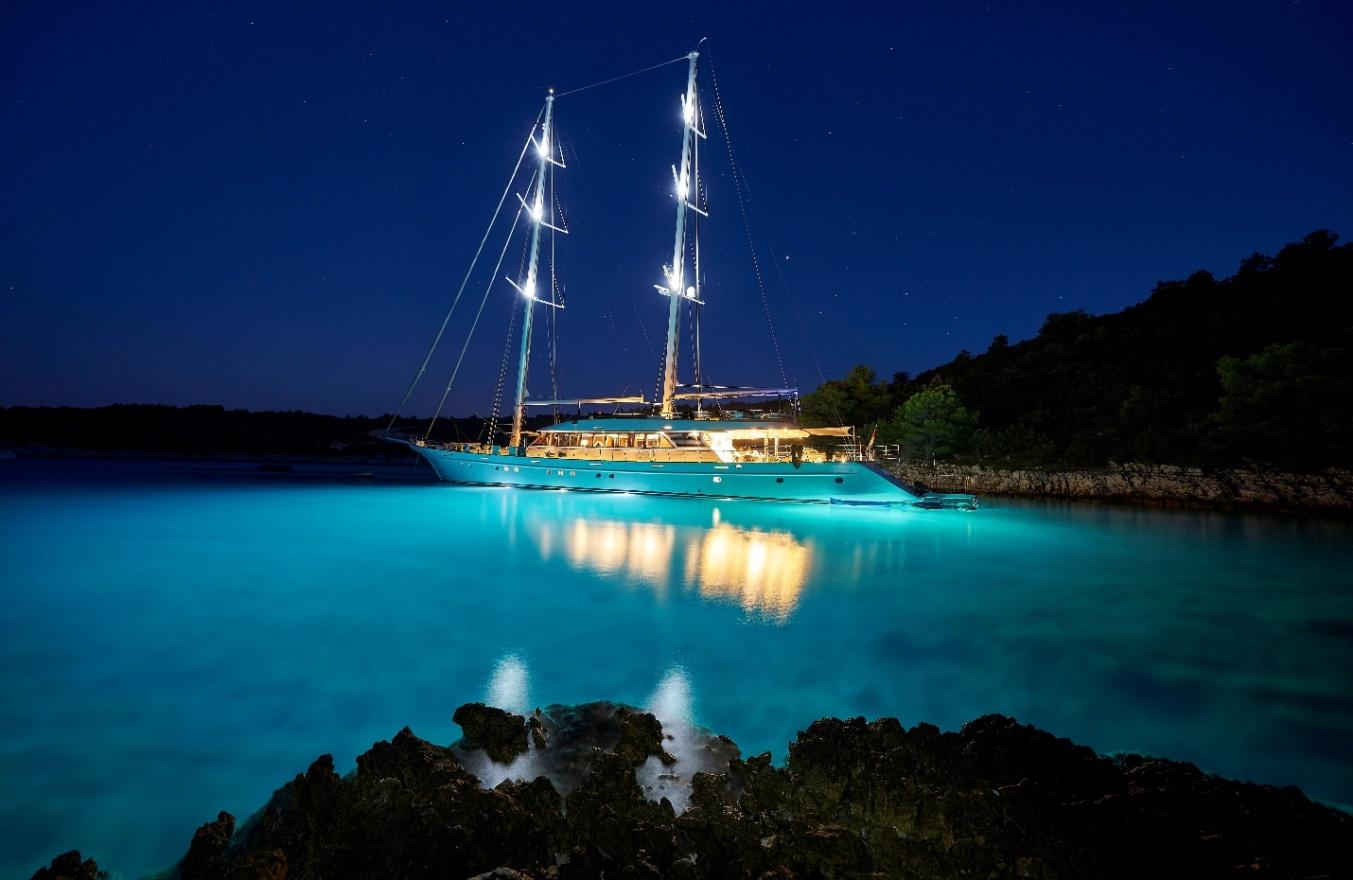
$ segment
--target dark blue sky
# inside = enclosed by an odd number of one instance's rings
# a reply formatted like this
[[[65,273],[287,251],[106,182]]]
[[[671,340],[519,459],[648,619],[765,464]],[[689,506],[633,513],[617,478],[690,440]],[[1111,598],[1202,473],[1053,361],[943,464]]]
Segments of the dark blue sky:
[[[739,161],[752,187],[751,221],[788,374],[807,390],[818,383],[811,345],[829,377],[863,361],[885,372],[924,369],[1002,333],[1027,338],[1051,310],[1111,311],[1144,298],[1156,281],[1204,268],[1227,274],[1251,251],[1270,252],[1320,226],[1353,236],[1353,7],[1344,2],[849,4],[279,4],[189,0],[177,3],[8,3],[0,14],[0,297],[0,404],[205,403],[376,414],[398,403],[466,266],[548,85],[565,90],[683,54],[703,35],[711,39],[700,79],[708,96],[713,61]],[[572,231],[559,254],[570,306],[560,317],[560,393],[654,392],[655,358],[667,303],[652,290],[671,248],[671,163],[678,161],[680,65],[559,100],[559,135],[571,160],[562,192]],[[707,380],[778,383],[778,372],[721,143],[712,133],[706,166],[714,216],[705,226]],[[449,408],[482,411],[494,393],[513,290],[498,282]],[[482,288],[472,287],[413,410],[430,410]],[[538,360],[531,385],[537,397],[549,393],[547,363]]]

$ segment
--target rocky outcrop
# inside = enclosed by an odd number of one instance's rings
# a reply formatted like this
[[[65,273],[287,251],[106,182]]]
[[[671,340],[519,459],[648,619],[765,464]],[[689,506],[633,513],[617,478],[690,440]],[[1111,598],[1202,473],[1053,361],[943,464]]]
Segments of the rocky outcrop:
[[[102,880],[108,876],[99,870],[96,863],[91,859],[82,861],[80,851],[69,851],[54,858],[49,867],[40,869],[34,874],[32,880]]]
[[[1353,877],[1353,817],[1309,801],[1298,790],[1222,780],[1185,763],[1131,756],[1113,759],[1001,716],[985,716],[950,734],[924,723],[907,730],[894,719],[820,719],[798,735],[784,767],[773,766],[769,753],[742,759],[731,741],[697,729],[680,743],[650,715],[603,702],[576,707],[551,707],[525,718],[483,707],[471,710],[490,728],[530,743],[512,762],[531,760],[539,775],[486,787],[468,765],[487,757],[476,739],[445,747],[422,741],[406,729],[359,757],[355,773],[340,779],[326,755],[276,793],[265,808],[232,834],[228,813],[201,827],[174,875],[182,880],[441,877],[524,878],[1065,877]],[[639,783],[640,769],[655,761],[679,777],[683,759],[719,769],[689,775],[689,807],[681,812]],[[80,877],[94,866],[70,852],[37,878]]]
[[[908,485],[922,484],[932,491],[1081,500],[1098,500],[1167,505],[1225,507],[1353,513],[1353,471],[1330,471],[1320,474],[1290,474],[1243,470],[1207,470],[1159,465],[1128,464],[1099,469],[1069,470],[1005,470],[972,465],[927,465],[904,462],[880,462]]]

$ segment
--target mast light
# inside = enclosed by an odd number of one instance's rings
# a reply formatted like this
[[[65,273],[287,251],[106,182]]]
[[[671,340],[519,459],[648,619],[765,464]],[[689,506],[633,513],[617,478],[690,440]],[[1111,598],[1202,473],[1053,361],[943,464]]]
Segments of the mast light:
[[[683,119],[687,126],[691,126],[694,122],[695,113],[694,100],[688,100],[684,95],[681,100],[682,106]]]

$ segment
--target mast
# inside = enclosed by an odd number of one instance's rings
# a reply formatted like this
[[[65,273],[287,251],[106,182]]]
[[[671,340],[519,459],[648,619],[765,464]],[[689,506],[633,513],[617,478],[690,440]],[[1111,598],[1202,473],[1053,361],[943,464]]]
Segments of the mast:
[[[546,101],[541,139],[536,145],[538,157],[534,191],[529,205],[519,194],[518,198],[533,222],[528,266],[525,280],[520,283],[509,281],[523,297],[524,313],[510,444],[514,449],[521,446],[521,440],[533,322],[534,306],[538,299],[536,294],[541,228],[545,226],[554,229],[545,219],[544,197],[545,179],[551,164],[556,164],[552,158],[551,126],[554,96],[552,89]],[[552,292],[547,305],[554,305]],[[553,219],[553,205],[549,216]]]
[[[684,127],[680,171],[673,167],[677,206],[674,251],[671,265],[665,268],[666,286],[655,285],[659,291],[670,298],[667,330],[661,407],[660,414],[665,419],[674,415],[673,398],[677,383],[678,336],[681,300],[687,299],[699,304],[698,293],[695,286],[686,287],[684,277],[687,209],[699,210],[690,204],[692,181],[692,164],[696,136],[704,137],[699,129],[696,99],[696,66],[699,52],[693,51],[688,55],[689,63],[688,84],[682,103]]]

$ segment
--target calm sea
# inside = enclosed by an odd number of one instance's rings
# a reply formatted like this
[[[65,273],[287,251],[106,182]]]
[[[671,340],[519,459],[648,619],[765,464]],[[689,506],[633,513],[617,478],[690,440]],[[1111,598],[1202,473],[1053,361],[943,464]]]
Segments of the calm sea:
[[[0,463],[0,874],[24,878],[58,852],[78,847],[107,867],[132,876],[165,866],[184,852],[195,827],[223,809],[245,818],[278,786],[327,751],[346,769],[358,753],[406,725],[435,742],[459,736],[449,716],[459,703],[487,698],[512,708],[604,698],[676,709],[735,739],[747,754],[770,750],[779,761],[796,732],[821,715],[891,716],[953,728],[982,713],[1003,712],[1106,752],[1129,750],[1184,759],[1226,776],[1298,785],[1315,798],[1353,803],[1353,521],[991,500],[979,512],[899,512],[451,487],[427,482],[427,470],[389,469],[363,480],[344,467],[273,473],[222,464],[18,460]]]

